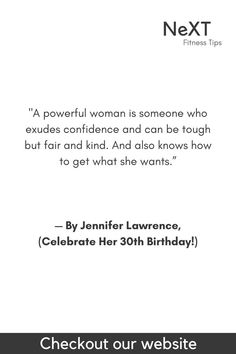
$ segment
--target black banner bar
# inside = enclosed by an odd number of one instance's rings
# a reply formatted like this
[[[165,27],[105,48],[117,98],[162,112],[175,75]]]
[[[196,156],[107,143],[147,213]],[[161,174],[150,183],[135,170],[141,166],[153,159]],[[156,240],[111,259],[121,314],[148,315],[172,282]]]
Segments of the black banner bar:
[[[169,334],[161,333],[84,333],[77,334],[73,333],[26,333],[22,334],[18,333],[2,333],[0,336],[0,353],[7,354],[16,354],[20,353],[25,354],[60,353],[130,353],[171,353],[178,353],[225,354],[236,354],[236,334],[211,333],[173,333]]]

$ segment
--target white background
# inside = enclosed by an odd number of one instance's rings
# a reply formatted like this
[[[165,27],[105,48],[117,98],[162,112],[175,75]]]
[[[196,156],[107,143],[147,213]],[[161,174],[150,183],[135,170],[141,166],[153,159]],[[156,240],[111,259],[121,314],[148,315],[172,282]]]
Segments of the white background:
[[[235,245],[235,54],[234,1],[176,1],[112,0],[23,1],[1,1],[1,169],[1,229],[0,252],[1,285],[0,300],[0,330],[4,332],[21,331],[64,332],[196,332],[235,331]],[[72,109],[86,107],[97,109],[193,109],[197,107],[210,113],[206,123],[211,124],[214,149],[210,152],[182,154],[171,168],[139,168],[63,169],[57,164],[58,154],[32,153],[24,151],[25,127],[34,124],[27,108],[54,109]],[[199,247],[192,250],[163,248],[119,248],[71,249],[48,248],[40,250],[37,245],[39,235],[57,235],[54,225],[63,223],[67,220],[75,221],[101,222],[110,219],[120,222],[177,222],[183,226],[182,236],[198,235]],[[224,41],[221,48],[183,47],[181,38],[163,38],[163,21],[176,21],[181,25],[189,21],[212,21],[209,38]]]

